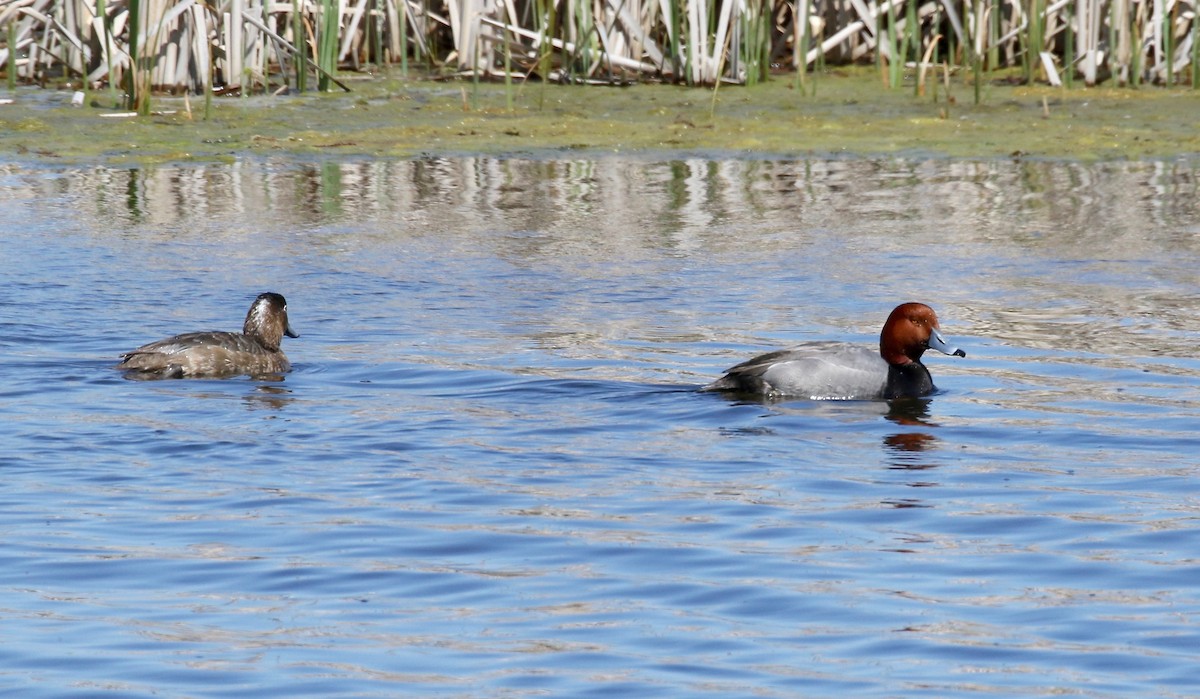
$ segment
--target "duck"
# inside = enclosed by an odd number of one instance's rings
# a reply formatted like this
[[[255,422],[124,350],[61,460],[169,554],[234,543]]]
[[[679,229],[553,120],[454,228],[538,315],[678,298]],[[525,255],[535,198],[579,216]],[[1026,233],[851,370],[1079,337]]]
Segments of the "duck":
[[[924,303],[909,302],[897,305],[883,325],[877,353],[870,347],[847,343],[810,343],[761,355],[728,369],[722,377],[704,387],[704,391],[720,391],[769,398],[843,399],[895,399],[927,396],[937,390],[930,373],[921,360],[926,349],[934,349],[949,356],[966,357],[965,351],[949,344],[941,332],[938,318],[934,310]]]
[[[121,355],[122,360],[116,367],[136,377],[150,378],[223,377],[241,375],[260,376],[287,373],[292,366],[280,347],[283,336],[300,337],[290,325],[285,297],[272,291],[257,296],[248,311],[241,332],[211,331],[184,333],[144,345]]]

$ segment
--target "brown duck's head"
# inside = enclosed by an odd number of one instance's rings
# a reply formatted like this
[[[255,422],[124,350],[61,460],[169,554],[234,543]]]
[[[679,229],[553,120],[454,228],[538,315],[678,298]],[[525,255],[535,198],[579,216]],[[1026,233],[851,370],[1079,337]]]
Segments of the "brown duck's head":
[[[293,338],[300,337],[289,324],[286,299],[278,293],[269,292],[258,295],[248,312],[243,327],[243,334],[257,338],[266,348],[279,350],[283,335]]]

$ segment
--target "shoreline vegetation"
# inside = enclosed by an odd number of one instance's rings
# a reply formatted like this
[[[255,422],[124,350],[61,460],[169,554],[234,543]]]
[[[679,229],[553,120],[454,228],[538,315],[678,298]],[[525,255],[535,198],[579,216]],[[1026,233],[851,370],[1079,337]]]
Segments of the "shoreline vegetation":
[[[911,155],[915,156],[1058,158],[1087,160],[1200,157],[1199,0],[867,0],[659,0],[550,1],[455,0],[444,6],[425,0],[288,0],[267,4],[236,0],[210,4],[191,0],[0,0],[0,71],[0,149],[19,158],[140,163],[225,159],[247,154],[358,157],[413,157],[471,153],[544,155],[654,152],[815,157]]]
[[[1200,169],[1200,96],[1190,90],[1101,87],[1079,89],[989,81],[980,104],[969,102],[970,81],[954,79],[935,96],[914,97],[911,91],[880,89],[879,76],[868,66],[823,71],[817,95],[798,90],[789,79],[772,79],[751,88],[702,91],[661,84],[639,84],[617,89],[586,86],[447,82],[347,75],[351,91],[296,93],[285,99],[269,95],[224,99],[206,120],[191,112],[187,95],[156,97],[156,109],[147,117],[123,119],[103,93],[91,93],[86,104],[73,103],[71,90],[28,86],[1,93],[10,103],[0,107],[0,150],[7,161],[140,167],[162,163],[233,162],[246,157],[316,160],[509,156],[523,158],[596,158],[614,155],[684,159],[691,157],[815,159],[853,157],[883,158],[1058,159],[1079,161],[1170,160],[1189,170]]]
[[[786,72],[795,88],[812,94],[830,66],[866,65],[877,73],[880,88],[909,89],[919,97],[947,86],[954,75],[970,83],[976,104],[987,82],[999,79],[1022,85],[1135,87],[1149,85],[1200,87],[1200,0],[659,0],[449,0],[285,0],[278,2],[245,0],[0,0],[0,65],[10,90],[21,84],[72,86],[80,90],[107,90],[141,115],[150,112],[151,95],[182,94],[212,96],[351,91],[347,76],[363,74],[502,82],[509,88],[526,81],[606,85],[654,82],[718,89],[722,84],[754,85]]]

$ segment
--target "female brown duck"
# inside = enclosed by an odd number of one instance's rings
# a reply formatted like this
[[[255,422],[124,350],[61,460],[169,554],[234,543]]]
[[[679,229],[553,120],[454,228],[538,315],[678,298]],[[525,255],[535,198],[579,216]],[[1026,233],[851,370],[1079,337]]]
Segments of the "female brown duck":
[[[149,378],[218,377],[241,375],[258,376],[283,373],[290,370],[290,363],[281,348],[282,336],[300,337],[291,327],[288,318],[286,301],[281,294],[267,292],[257,297],[247,313],[241,333],[216,331],[186,333],[148,344],[122,355],[123,360],[116,368]]]

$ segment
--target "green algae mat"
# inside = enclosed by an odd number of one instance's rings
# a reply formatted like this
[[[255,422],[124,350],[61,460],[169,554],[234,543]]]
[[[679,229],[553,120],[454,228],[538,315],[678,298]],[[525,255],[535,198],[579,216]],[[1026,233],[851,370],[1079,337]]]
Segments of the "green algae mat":
[[[26,88],[0,93],[0,150],[9,158],[110,164],[221,160],[256,154],[398,158],[457,154],[552,156],[573,153],[583,155],[692,153],[727,156],[826,156],[1034,157],[1090,160],[1188,157],[1200,154],[1200,91],[1183,88],[1061,88],[988,84],[975,105],[973,87],[960,81],[917,95],[912,85],[888,90],[870,70],[846,70],[809,79],[802,89],[787,75],[753,87],[723,86],[717,90],[648,84],[623,87],[441,82],[381,78],[352,80],[350,93],[214,98],[208,110],[199,98],[155,97],[151,116],[123,117],[111,92],[81,94],[83,106],[71,106],[73,92]]]

